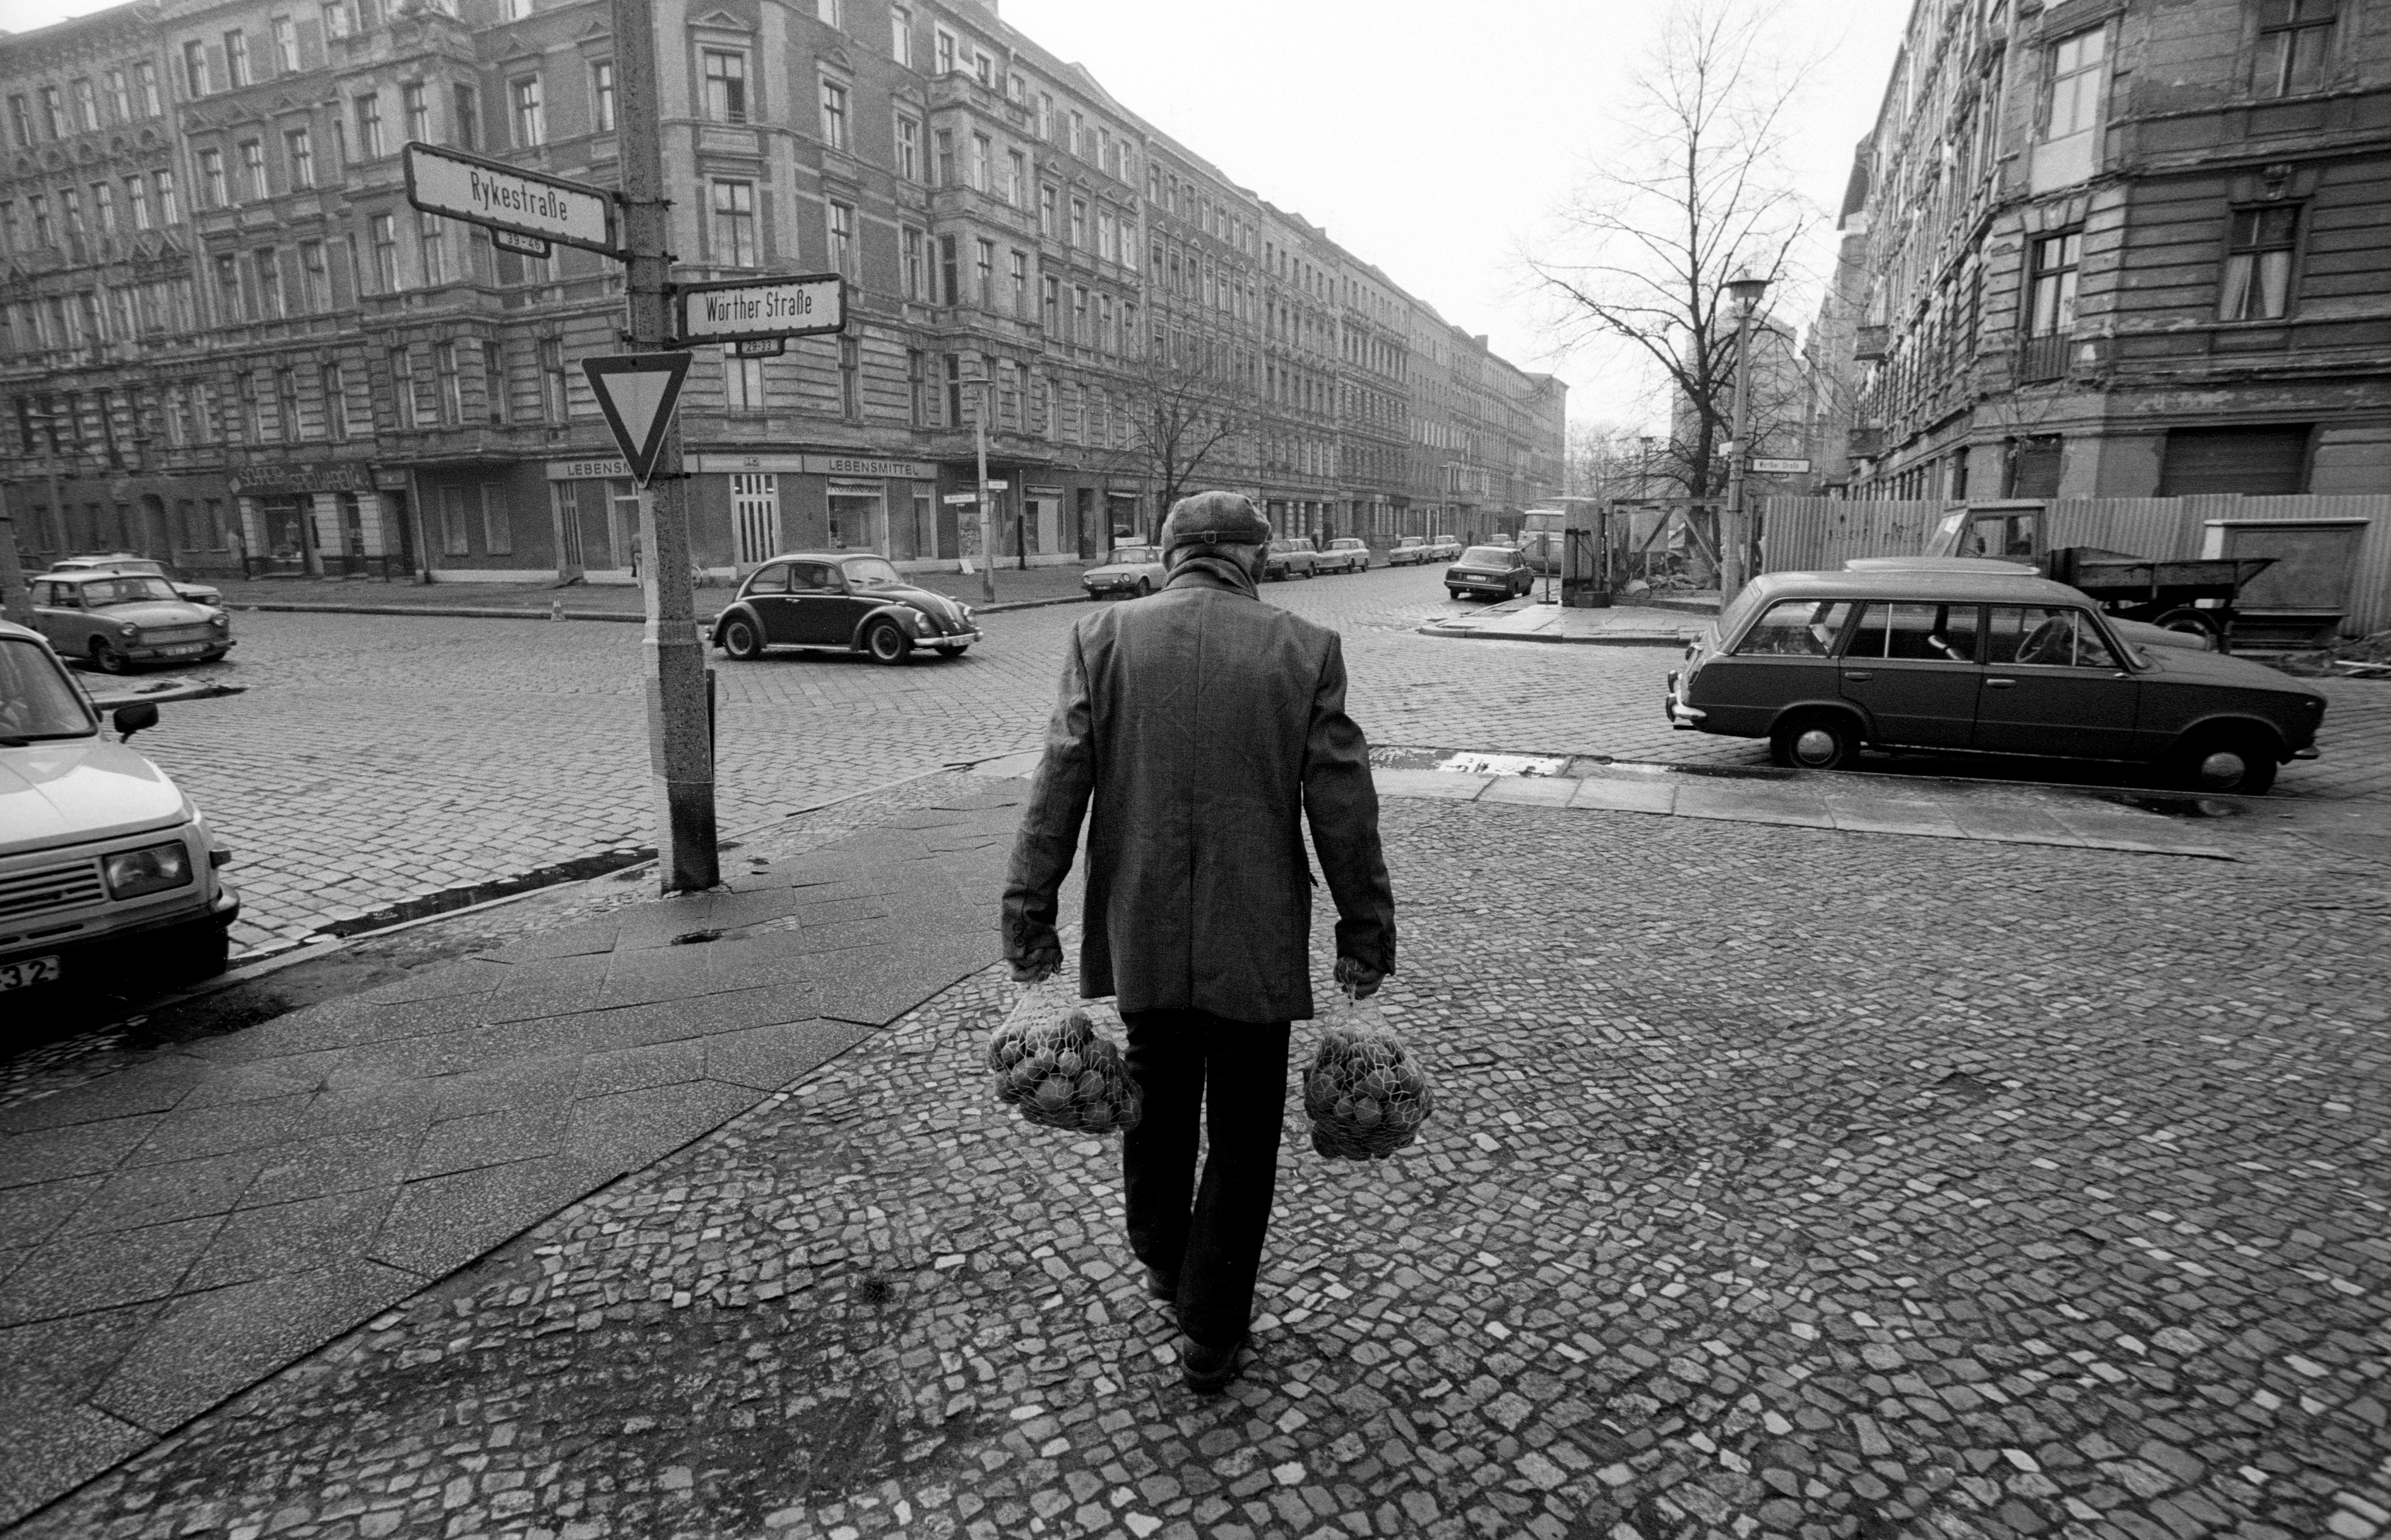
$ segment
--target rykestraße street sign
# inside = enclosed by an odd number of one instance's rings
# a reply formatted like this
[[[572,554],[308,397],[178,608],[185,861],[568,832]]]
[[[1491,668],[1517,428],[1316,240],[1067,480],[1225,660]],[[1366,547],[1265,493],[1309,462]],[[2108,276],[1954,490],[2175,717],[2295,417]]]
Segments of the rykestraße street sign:
[[[608,189],[528,172],[498,162],[411,141],[403,148],[403,163],[408,201],[417,209],[542,241],[553,241],[619,256],[614,221],[614,193]]]
[[[636,482],[644,487],[653,471],[693,355],[684,351],[610,356],[585,359],[582,365],[605,419]]]
[[[683,345],[835,333],[844,330],[846,317],[845,282],[839,274],[813,275],[716,281],[679,285],[678,341]]]

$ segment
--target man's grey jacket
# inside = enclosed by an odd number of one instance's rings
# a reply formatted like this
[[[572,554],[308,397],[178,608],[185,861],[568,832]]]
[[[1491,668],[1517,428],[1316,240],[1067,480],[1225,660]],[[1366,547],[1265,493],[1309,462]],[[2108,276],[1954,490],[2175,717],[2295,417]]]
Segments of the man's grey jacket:
[[[1016,961],[1053,938],[1057,899],[1092,799],[1080,977],[1083,997],[1116,995],[1121,1012],[1187,1007],[1251,1023],[1309,1018],[1313,1013],[1308,950],[1312,884],[1301,834],[1305,820],[1338,912],[1337,950],[1385,973],[1394,969],[1393,899],[1380,848],[1376,797],[1364,735],[1345,712],[1346,681],[1338,635],[1260,601],[1200,561],[1179,569],[1159,594],[1104,609],[1075,626],[1047,738],[1014,853],[1002,908],[1006,954]]]

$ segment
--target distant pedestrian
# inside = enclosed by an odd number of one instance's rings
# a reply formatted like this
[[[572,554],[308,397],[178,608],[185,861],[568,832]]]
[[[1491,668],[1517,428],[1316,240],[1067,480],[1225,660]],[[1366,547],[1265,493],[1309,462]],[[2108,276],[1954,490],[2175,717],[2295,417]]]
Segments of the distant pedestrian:
[[[1152,597],[1107,606],[1075,626],[1047,740],[1013,857],[1003,904],[1004,946],[1017,981],[1036,981],[1060,968],[1056,902],[1088,814],[1088,862],[1079,985],[1082,997],[1114,996],[1128,1029],[1128,1066],[1144,1094],[1144,1120],[1123,1139],[1127,1230],[1153,1293],[1176,1306],[1183,1377],[1194,1389],[1215,1391],[1235,1376],[1272,1207],[1284,1107],[1290,1021],[1314,1014],[1308,948],[1313,879],[1302,843],[1305,822],[1338,912],[1336,979],[1358,997],[1373,993],[1394,964],[1393,898],[1381,852],[1366,741],[1345,711],[1346,680],[1338,635],[1258,599],[1271,528],[1245,496],[1213,491],[1181,499],[1162,526],[1165,587]],[[1210,1143],[1197,1185],[1199,1117]]]

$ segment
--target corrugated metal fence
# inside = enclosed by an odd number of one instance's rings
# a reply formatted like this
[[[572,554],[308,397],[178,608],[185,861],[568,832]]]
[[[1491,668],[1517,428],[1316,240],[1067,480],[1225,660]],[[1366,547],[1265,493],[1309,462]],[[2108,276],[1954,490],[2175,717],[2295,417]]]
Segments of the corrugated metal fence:
[[[2391,496],[2310,496],[2251,497],[2225,495],[2159,498],[2065,498],[2045,504],[2045,547],[2090,546],[2160,559],[2191,559],[2204,555],[2211,524],[2292,523],[2348,520],[2365,522],[2348,592],[2343,635],[2364,635],[2391,627]],[[1937,523],[1961,505],[1936,501],[1870,501],[1779,498],[1761,501],[1764,571],[1836,570],[1851,558],[1919,554]]]

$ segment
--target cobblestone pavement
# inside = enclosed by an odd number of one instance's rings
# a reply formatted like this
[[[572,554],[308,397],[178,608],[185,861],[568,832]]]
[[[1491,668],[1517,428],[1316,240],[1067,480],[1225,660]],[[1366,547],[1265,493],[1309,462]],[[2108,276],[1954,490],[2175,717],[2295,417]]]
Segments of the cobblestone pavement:
[[[1413,1150],[1369,1168],[1320,1162],[1293,1111],[1253,1357],[1231,1394],[1200,1401],[1177,1384],[1167,1320],[1144,1296],[1121,1242],[1114,1146],[1026,1128],[986,1095],[977,1055],[1010,990],[983,974],[678,1155],[610,1186],[247,1394],[22,1529],[30,1536],[1729,1536],[2368,1539],[2391,1530],[2391,1245],[2383,873],[2366,864],[2279,868],[1446,801],[1389,801],[1384,817],[1405,941],[1385,1009],[1438,1074],[1439,1108]]]
[[[236,660],[203,672],[245,685],[243,695],[173,705],[139,745],[178,780],[235,847],[245,912],[235,938],[241,948],[274,948],[389,906],[648,843],[653,835],[636,627],[444,617],[243,614]],[[719,809],[726,833],[753,829],[824,800],[949,765],[1035,746],[1051,700],[1064,638],[1083,609],[1069,605],[989,615],[987,641],[962,659],[886,668],[848,657],[778,655],[744,666],[715,657],[721,692]],[[1754,764],[1764,755],[1753,743],[1670,731],[1657,705],[1671,651],[1452,641],[1415,634],[1424,620],[1470,609],[1444,598],[1433,571],[1407,568],[1269,587],[1264,597],[1343,631],[1352,679],[1351,706],[1375,743],[1566,753],[1673,764]],[[2391,684],[2330,679],[2325,760],[2286,769],[2282,795],[2391,794]]]

